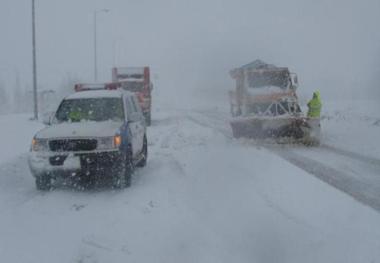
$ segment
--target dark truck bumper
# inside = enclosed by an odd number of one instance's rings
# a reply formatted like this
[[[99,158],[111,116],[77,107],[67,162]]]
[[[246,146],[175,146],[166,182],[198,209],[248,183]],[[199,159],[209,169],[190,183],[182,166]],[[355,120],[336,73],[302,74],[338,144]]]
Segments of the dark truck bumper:
[[[118,150],[113,151],[96,152],[78,153],[55,153],[51,152],[45,153],[35,152],[31,152],[29,158],[29,166],[32,173],[35,177],[45,174],[48,174],[53,177],[71,177],[83,175],[90,176],[102,176],[107,177],[112,175],[119,171],[121,164],[125,161],[124,154]]]

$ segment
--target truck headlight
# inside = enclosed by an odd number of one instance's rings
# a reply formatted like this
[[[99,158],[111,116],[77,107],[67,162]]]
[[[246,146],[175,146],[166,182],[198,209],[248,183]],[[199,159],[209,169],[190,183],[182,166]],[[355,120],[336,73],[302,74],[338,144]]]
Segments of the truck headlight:
[[[120,135],[116,135],[113,137],[113,141],[114,147],[119,147],[121,145],[122,141],[122,139]]]
[[[97,149],[102,150],[113,149],[118,148],[121,144],[121,137],[120,135],[116,135],[114,136],[99,138],[98,141]]]
[[[33,138],[32,141],[31,150],[34,151],[47,151],[49,150],[48,141],[47,139],[39,139]]]

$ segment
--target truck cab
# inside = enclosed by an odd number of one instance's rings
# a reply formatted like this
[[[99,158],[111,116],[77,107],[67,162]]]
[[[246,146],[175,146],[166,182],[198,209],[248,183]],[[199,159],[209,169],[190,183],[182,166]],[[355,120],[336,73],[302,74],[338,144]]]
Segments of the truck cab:
[[[135,166],[145,166],[147,161],[147,142],[145,121],[135,94],[118,89],[112,90],[99,89],[99,90],[83,89],[63,99],[48,126],[36,133],[32,141],[29,162],[31,173],[35,177],[37,190],[48,190],[52,187],[54,179],[61,177],[75,177],[93,182],[105,179],[110,179],[114,188],[129,187]]]

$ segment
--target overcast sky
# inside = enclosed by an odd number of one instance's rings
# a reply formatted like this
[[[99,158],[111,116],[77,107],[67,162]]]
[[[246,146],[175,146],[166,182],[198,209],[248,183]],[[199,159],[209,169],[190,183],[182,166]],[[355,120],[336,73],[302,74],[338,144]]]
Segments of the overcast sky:
[[[38,80],[42,88],[48,89],[57,87],[67,73],[86,81],[93,81],[93,10],[108,8],[111,12],[98,14],[98,55],[100,80],[110,81],[112,65],[150,65],[159,79],[160,89],[215,90],[223,92],[234,84],[227,73],[231,68],[248,63],[257,58],[282,66],[287,66],[293,71],[298,73],[304,94],[319,88],[324,95],[333,97],[348,96],[356,89],[369,94],[380,89],[375,81],[380,78],[380,0],[318,0],[267,0],[263,1],[245,0],[106,0],[36,0],[38,59]],[[0,80],[11,86],[15,78],[15,72],[19,72],[23,85],[31,85],[31,0],[0,0]]]

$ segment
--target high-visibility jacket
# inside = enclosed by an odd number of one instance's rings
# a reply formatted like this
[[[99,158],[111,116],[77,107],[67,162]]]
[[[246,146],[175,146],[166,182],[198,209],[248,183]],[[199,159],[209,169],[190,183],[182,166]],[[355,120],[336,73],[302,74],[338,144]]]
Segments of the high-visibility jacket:
[[[307,116],[310,117],[314,118],[318,118],[320,117],[321,109],[322,105],[319,91],[317,91],[313,93],[313,98],[309,101],[307,105],[308,107],[308,111]]]
[[[79,122],[84,119],[86,119],[87,115],[87,114],[84,113],[86,112],[78,111],[73,111],[68,114],[69,119],[73,122]]]

